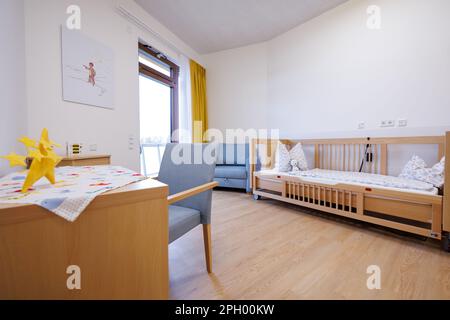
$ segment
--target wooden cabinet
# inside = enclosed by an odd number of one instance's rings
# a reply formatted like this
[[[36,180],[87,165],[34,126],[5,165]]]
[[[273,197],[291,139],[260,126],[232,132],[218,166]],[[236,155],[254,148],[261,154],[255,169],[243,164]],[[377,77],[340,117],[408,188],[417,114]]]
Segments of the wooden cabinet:
[[[22,205],[0,204],[0,299],[169,299],[168,246],[168,186],[154,180],[148,179],[99,195],[86,209],[75,222],[69,222],[46,210],[35,205]],[[67,285],[67,270],[68,266],[79,266],[81,273],[81,290],[70,290]]]

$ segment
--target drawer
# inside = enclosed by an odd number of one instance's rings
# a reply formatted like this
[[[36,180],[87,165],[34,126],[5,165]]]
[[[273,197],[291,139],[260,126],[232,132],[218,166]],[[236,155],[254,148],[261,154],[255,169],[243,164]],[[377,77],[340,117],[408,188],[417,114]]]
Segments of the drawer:
[[[283,192],[283,188],[284,182],[280,180],[274,179],[265,178],[257,177],[256,180],[256,189],[261,189],[270,190],[282,193]]]

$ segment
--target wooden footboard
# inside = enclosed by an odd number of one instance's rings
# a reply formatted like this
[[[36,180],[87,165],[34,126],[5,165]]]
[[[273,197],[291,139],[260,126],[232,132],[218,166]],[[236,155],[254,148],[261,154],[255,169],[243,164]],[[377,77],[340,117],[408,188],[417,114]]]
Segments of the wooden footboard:
[[[413,193],[399,192],[381,189],[368,188],[344,184],[332,185],[308,182],[296,177],[259,175],[255,172],[255,185],[254,194],[261,196],[318,210],[391,228],[441,240],[442,210],[442,196]]]

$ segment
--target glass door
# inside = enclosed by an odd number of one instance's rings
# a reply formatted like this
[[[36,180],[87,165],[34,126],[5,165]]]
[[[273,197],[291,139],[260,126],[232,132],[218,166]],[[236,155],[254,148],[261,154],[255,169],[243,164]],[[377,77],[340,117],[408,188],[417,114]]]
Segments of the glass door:
[[[164,151],[165,145],[171,141],[171,88],[148,77],[141,75],[139,80],[140,86],[140,130],[141,152],[141,168],[142,174],[149,176],[156,175],[159,171],[159,167]]]
[[[140,132],[141,154],[141,173],[147,176],[154,176],[158,174],[163,154],[167,143],[174,142],[178,140],[174,133],[178,128],[178,87],[179,67],[168,59],[161,53],[150,47],[139,43],[139,59],[140,113]]]

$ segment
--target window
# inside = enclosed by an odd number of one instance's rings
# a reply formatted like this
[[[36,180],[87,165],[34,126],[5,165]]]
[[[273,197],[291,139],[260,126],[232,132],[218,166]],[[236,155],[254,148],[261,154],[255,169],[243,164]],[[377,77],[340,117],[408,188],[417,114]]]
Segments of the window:
[[[178,137],[173,133],[179,128],[178,97],[178,89],[179,67],[168,59],[161,53],[143,44],[139,44],[139,60],[140,112],[141,167],[143,175],[153,175],[158,173],[162,155],[168,142],[178,142]]]
[[[143,65],[161,73],[167,76],[167,77],[171,77],[171,71],[170,67],[158,61],[154,58],[148,55],[149,54],[140,53],[139,56],[139,63]]]

